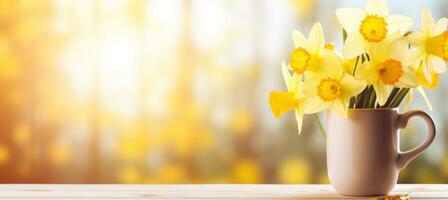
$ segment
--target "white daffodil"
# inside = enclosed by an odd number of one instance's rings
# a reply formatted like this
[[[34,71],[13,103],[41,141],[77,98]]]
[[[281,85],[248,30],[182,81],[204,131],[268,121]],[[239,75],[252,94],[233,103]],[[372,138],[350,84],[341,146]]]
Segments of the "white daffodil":
[[[421,29],[417,31],[412,33],[407,37],[409,41],[417,50],[413,53],[409,62],[415,66],[421,68],[415,70],[421,70],[425,78],[429,84],[432,84],[434,73],[442,73],[446,71],[446,63],[444,62],[448,60],[448,43],[447,18],[441,18],[434,24],[432,15],[428,9],[425,6],[422,10],[421,23]]]
[[[305,72],[309,72],[322,73],[327,65],[326,60],[322,60],[324,56],[327,52],[332,52],[334,45],[330,44],[325,44],[322,28],[320,23],[315,23],[309,33],[308,39],[306,39],[301,32],[295,31],[293,33],[293,38],[295,49],[291,55],[290,61],[291,69],[294,73],[299,74],[304,74]]]
[[[370,46],[380,43],[386,38],[397,32],[401,35],[405,34],[413,25],[412,19],[408,17],[400,15],[389,15],[388,6],[386,0],[368,0],[365,10],[352,8],[342,8],[336,10],[336,14],[339,21],[342,26],[347,33],[347,39],[346,39],[343,51],[344,57],[348,59],[353,58],[369,51]]]
[[[280,117],[284,113],[294,109],[298,127],[298,133],[300,134],[302,127],[302,122],[304,113],[305,115],[305,110],[303,106],[303,102],[305,101],[305,97],[302,91],[302,75],[295,74],[291,76],[288,70],[288,67],[284,61],[282,64],[282,74],[287,87],[287,92],[282,92],[274,91],[270,93],[269,99],[269,103],[272,111],[275,117]]]
[[[324,74],[326,75],[312,74],[306,78],[304,85],[304,94],[310,98],[303,102],[309,112],[319,112],[323,110],[328,109],[337,113],[342,116],[346,117],[350,98],[362,92],[366,86],[365,81],[357,80],[351,75],[344,72],[342,66],[343,62],[339,62],[340,64],[335,63],[330,69],[332,71]]]
[[[393,88],[415,88],[418,84],[417,79],[413,72],[407,64],[408,54],[408,43],[404,37],[394,41],[386,41],[381,44],[371,48],[370,55],[370,61],[362,64],[358,69],[356,73],[356,77],[366,81],[368,85],[373,85],[375,91],[377,96],[377,101],[380,105],[384,105]]]

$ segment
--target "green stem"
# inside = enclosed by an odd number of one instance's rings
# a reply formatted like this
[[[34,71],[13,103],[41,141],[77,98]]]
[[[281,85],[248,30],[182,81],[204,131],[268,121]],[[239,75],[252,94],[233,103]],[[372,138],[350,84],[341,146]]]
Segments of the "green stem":
[[[392,102],[393,102],[396,97],[397,94],[400,90],[400,88],[394,88],[391,92],[387,100],[386,99],[386,103],[381,107],[386,108],[388,108]]]
[[[376,103],[376,93],[373,87],[374,86],[370,86],[372,87],[372,93],[369,100],[368,107],[369,108],[374,108]]]
[[[398,107],[406,95],[409,91],[411,89],[407,88],[402,88],[392,103],[390,107],[391,108],[393,108]]]
[[[322,135],[326,142],[326,133],[324,128],[322,124],[318,115],[316,114],[318,113],[314,114],[314,117],[317,123],[320,130],[321,135]]]

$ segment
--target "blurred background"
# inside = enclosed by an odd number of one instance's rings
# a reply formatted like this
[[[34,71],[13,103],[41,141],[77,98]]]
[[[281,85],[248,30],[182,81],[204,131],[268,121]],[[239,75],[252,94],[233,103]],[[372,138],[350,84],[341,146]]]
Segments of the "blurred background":
[[[364,7],[365,1],[355,0],[95,0],[0,0],[0,182],[97,183],[328,183],[326,171],[325,143],[313,118],[305,117],[302,135],[298,136],[293,113],[289,113],[276,120],[271,113],[267,102],[269,91],[285,89],[280,71],[280,61],[288,60],[293,47],[291,36],[293,29],[307,34],[313,23],[318,21],[322,23],[327,41],[333,42],[339,50],[342,45],[342,34],[335,15],[335,9],[342,7]],[[401,173],[400,183],[448,183],[448,139],[445,134],[448,130],[446,100],[448,96],[448,77],[444,73],[439,87],[427,92],[435,108],[430,114],[435,120],[438,130],[436,141],[429,150],[412,163]],[[389,0],[391,13],[409,15],[420,25],[420,10],[424,3],[432,12],[435,18],[448,17],[448,3],[444,0]],[[406,150],[418,145],[425,137],[425,125],[416,119],[402,133],[402,149]],[[417,94],[411,107],[428,111],[421,97]]]

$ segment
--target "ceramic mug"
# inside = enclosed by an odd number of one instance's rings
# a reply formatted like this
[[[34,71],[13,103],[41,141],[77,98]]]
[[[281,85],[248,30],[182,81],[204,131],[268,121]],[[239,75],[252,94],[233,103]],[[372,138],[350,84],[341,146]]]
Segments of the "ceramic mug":
[[[397,182],[399,171],[405,167],[408,163],[419,155],[430,146],[434,139],[436,131],[434,123],[430,116],[424,112],[417,110],[411,111],[401,114],[398,113],[398,109],[349,109],[347,118],[342,117],[332,112],[327,112],[327,167],[329,179],[331,184],[336,190],[340,194],[352,196],[375,196],[387,194],[391,191]],[[428,133],[425,142],[412,150],[404,152],[400,152],[399,143],[399,129],[406,127],[408,120],[415,115],[424,119],[428,128]]]

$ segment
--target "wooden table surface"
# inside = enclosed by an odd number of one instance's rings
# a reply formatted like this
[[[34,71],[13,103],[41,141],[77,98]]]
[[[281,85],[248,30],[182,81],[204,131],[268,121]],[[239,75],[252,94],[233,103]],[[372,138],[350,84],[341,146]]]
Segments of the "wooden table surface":
[[[372,199],[370,198],[360,198],[346,197],[336,194],[330,185],[269,185],[249,184],[245,185],[235,184],[192,185],[135,185],[101,184],[95,185],[89,184],[0,184],[0,199]],[[397,185],[391,194],[404,194],[410,192],[411,199],[448,199],[448,185],[421,185],[405,184],[403,185]]]

